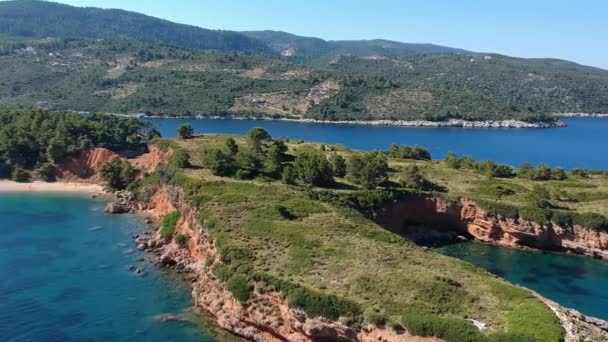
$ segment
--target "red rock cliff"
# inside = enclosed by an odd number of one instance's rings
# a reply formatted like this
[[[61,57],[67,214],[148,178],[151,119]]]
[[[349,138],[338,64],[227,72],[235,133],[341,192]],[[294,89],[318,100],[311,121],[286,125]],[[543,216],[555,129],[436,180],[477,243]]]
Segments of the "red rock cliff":
[[[608,259],[608,233],[596,231],[576,225],[572,227],[563,227],[553,223],[543,225],[525,220],[504,218],[488,214],[474,201],[464,197],[456,202],[450,202],[439,196],[427,195],[429,196],[412,196],[397,202],[393,206],[379,211],[375,213],[375,220],[381,225],[388,229],[397,233],[419,235],[440,232],[452,232],[469,235],[481,241],[507,247],[526,247],[543,250],[557,250],[574,252],[580,254]]]
[[[70,181],[94,183],[102,183],[99,171],[104,164],[119,155],[105,148],[93,148],[82,151],[77,157],[70,157],[56,164],[54,170],[54,174],[56,178],[66,181]],[[163,151],[156,145],[152,144],[148,146],[148,152],[132,159],[126,159],[139,173],[139,177],[142,177],[143,172],[151,172],[155,170],[157,166],[168,161],[174,151],[170,149]]]

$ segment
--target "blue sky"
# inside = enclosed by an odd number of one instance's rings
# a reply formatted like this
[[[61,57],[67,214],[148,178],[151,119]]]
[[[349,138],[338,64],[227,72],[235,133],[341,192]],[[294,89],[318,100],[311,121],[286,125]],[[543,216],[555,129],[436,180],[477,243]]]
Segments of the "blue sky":
[[[58,2],[79,6],[89,6],[130,10],[182,23],[213,29],[238,30],[279,30],[306,36],[312,36],[328,39],[365,39],[382,38],[406,42],[432,43],[483,52],[493,52],[522,57],[551,57],[565,59],[608,69],[608,29],[606,22],[608,15],[608,0],[456,0],[296,0],[170,0],[62,0]]]

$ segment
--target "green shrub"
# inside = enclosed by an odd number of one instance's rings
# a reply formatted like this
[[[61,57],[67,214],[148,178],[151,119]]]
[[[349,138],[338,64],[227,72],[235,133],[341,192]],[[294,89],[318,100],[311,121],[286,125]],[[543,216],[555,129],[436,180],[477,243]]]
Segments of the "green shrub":
[[[558,168],[553,169],[551,172],[551,179],[556,180],[563,180],[567,179],[567,175],[564,169],[558,167]]]
[[[179,234],[175,236],[174,240],[179,246],[183,248],[187,246],[189,239],[190,241],[190,236],[185,234]]]
[[[237,246],[221,246],[220,249],[221,260],[226,263],[236,262],[243,261],[252,261],[254,257],[252,252],[246,248]]]
[[[316,292],[287,281],[262,273],[258,273],[254,276],[254,280],[272,286],[275,290],[280,292],[287,298],[289,306],[303,310],[310,317],[322,317],[336,321],[339,317],[355,317],[361,315],[362,311],[360,306],[355,302],[333,295]]]
[[[347,164],[346,166],[346,161],[342,155],[336,153],[332,153],[329,158],[329,160],[332,166],[333,172],[336,177],[344,177],[346,174]]]
[[[529,207],[525,207],[520,209],[519,214],[522,219],[528,221],[537,223],[543,225],[549,222],[551,215],[551,211],[543,208]]]
[[[281,179],[283,183],[288,184],[295,184],[296,179],[296,175],[294,169],[291,165],[288,165],[284,167],[281,175]]]
[[[177,211],[175,211],[164,216],[161,222],[161,226],[160,233],[162,237],[166,238],[170,238],[174,234],[176,227],[176,225],[180,217],[180,213]]]
[[[515,176],[515,171],[512,167],[507,165],[499,164],[500,165],[495,165],[495,166],[492,171],[492,175],[495,177],[502,178],[511,178]]]
[[[412,147],[404,145],[403,146],[399,146],[392,144],[389,150],[389,155],[395,158],[409,159],[422,160],[431,160],[431,155],[429,151],[421,147],[417,146]]]
[[[182,139],[187,139],[192,138],[194,132],[193,127],[189,124],[183,124],[179,126],[177,130],[178,137]]]
[[[449,151],[444,159],[445,164],[450,168],[457,169],[461,168],[460,167],[459,159],[455,153],[451,151]]]
[[[175,149],[170,161],[171,164],[179,168],[187,168],[191,166],[189,159],[190,159],[190,155],[187,152],[180,148],[176,149]]]
[[[352,316],[360,313],[360,309],[359,305],[351,301],[340,298],[334,295],[325,294],[302,288],[298,288],[291,291],[287,296],[289,305],[303,310],[311,317],[323,317],[332,320],[336,320],[341,316]]]
[[[251,296],[252,291],[250,285],[248,284],[248,280],[245,276],[241,275],[235,275],[228,280],[227,285],[228,290],[233,294],[236,299],[243,303],[247,301]]]
[[[474,326],[470,323],[464,320],[453,318],[446,318],[431,314],[416,312],[418,313],[410,313],[403,316],[403,321],[410,334],[420,336],[431,336],[441,338],[448,342],[534,342],[531,338],[517,334],[502,332],[494,333],[487,335],[481,332]]]
[[[298,179],[303,183],[315,186],[330,186],[334,184],[333,171],[332,166],[323,154],[316,152],[304,152],[296,157],[293,166]]]
[[[348,179],[362,186],[367,189],[374,189],[388,180],[388,161],[384,155],[377,152],[367,152],[369,153],[356,154],[351,156],[348,161],[346,174]]]
[[[102,178],[106,181],[109,188],[113,190],[119,190],[126,189],[128,185],[135,180],[135,171],[129,162],[123,161],[120,157],[116,157],[111,160],[103,164],[100,170],[100,174]]]
[[[572,226],[573,224],[573,213],[568,212],[564,211],[556,210],[552,212],[551,221],[558,225],[562,226]]]
[[[234,270],[228,265],[224,264],[216,263],[213,267],[212,271],[215,276],[219,279],[225,282],[234,274]]]
[[[589,173],[588,171],[584,169],[575,168],[570,170],[570,174],[574,176],[577,176],[583,178],[587,178],[589,177]]]
[[[598,230],[608,230],[608,218],[602,215],[595,213],[578,213],[573,216],[573,223],[589,229]]]
[[[52,165],[48,163],[44,163],[37,167],[33,172],[35,177],[36,178],[43,181],[48,182],[54,182],[56,179],[52,171]]]
[[[348,192],[337,192],[329,190],[311,190],[307,192],[309,199],[327,202],[337,206],[344,206],[351,207],[360,211],[371,211],[379,209],[398,200],[414,194],[420,194],[421,192],[414,189],[379,189],[375,190],[364,190]]]
[[[211,170],[214,175],[223,176],[232,176],[235,172],[235,164],[234,157],[230,154],[228,154],[221,149],[209,149],[204,151],[203,158],[203,163],[205,167]]]
[[[5,161],[0,157],[0,179],[10,178],[11,172],[12,174],[12,166]]]
[[[482,341],[483,338],[476,327],[466,321],[458,319],[444,318],[435,315],[420,313],[411,313],[403,316],[403,320],[410,334],[418,336],[432,336],[444,339],[448,342],[471,342]]]
[[[23,183],[32,181],[31,180],[31,176],[29,172],[24,169],[19,167],[15,167],[12,172],[11,175],[11,180]]]
[[[445,190],[440,186],[439,186],[428,179],[421,171],[419,166],[414,164],[415,165],[409,165],[405,167],[403,172],[400,175],[400,182],[403,187],[426,191]]]
[[[377,308],[369,308],[369,309],[365,311],[364,316],[365,321],[369,323],[373,324],[377,326],[383,326],[387,323],[387,319],[386,315],[384,311]]]
[[[505,218],[515,219],[519,217],[519,209],[515,206],[499,202],[490,201],[484,200],[477,200],[478,205],[483,209],[489,214],[491,214]]]

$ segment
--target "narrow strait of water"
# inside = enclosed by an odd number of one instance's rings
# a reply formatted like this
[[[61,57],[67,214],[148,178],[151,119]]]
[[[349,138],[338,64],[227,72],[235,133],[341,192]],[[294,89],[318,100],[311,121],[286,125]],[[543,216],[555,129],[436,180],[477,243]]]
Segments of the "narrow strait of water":
[[[428,149],[436,160],[443,158],[447,152],[452,151],[460,155],[468,155],[480,160],[491,160],[516,166],[524,162],[536,164],[544,163],[554,167],[599,169],[608,170],[608,118],[563,118],[568,125],[564,128],[538,129],[484,129],[395,127],[339,124],[322,124],[279,121],[247,120],[170,119],[149,119],[152,123],[158,126],[163,137],[175,137],[178,125],[185,123],[191,124],[197,133],[221,133],[242,134],[254,127],[264,127],[272,136],[345,145],[352,148],[364,150],[385,150],[392,144],[419,145]]]
[[[107,215],[103,213],[103,202],[82,195],[46,194],[0,194],[0,331],[2,341],[216,341],[209,334],[207,328],[195,320],[185,321],[162,321],[158,316],[165,314],[181,315],[187,319],[192,302],[189,288],[144,261],[137,260],[146,256],[136,250],[131,235],[142,232],[143,226],[136,215]],[[144,268],[146,274],[140,278],[125,268],[130,264]]]

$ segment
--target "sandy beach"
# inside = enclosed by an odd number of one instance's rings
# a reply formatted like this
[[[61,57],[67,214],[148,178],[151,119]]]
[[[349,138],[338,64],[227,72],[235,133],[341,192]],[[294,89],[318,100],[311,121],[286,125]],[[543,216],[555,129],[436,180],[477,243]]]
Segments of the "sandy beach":
[[[77,183],[69,182],[56,182],[50,183],[38,181],[27,183],[22,183],[6,180],[0,180],[0,193],[5,192],[78,192],[94,194],[99,194],[103,192],[103,187],[96,184]]]

